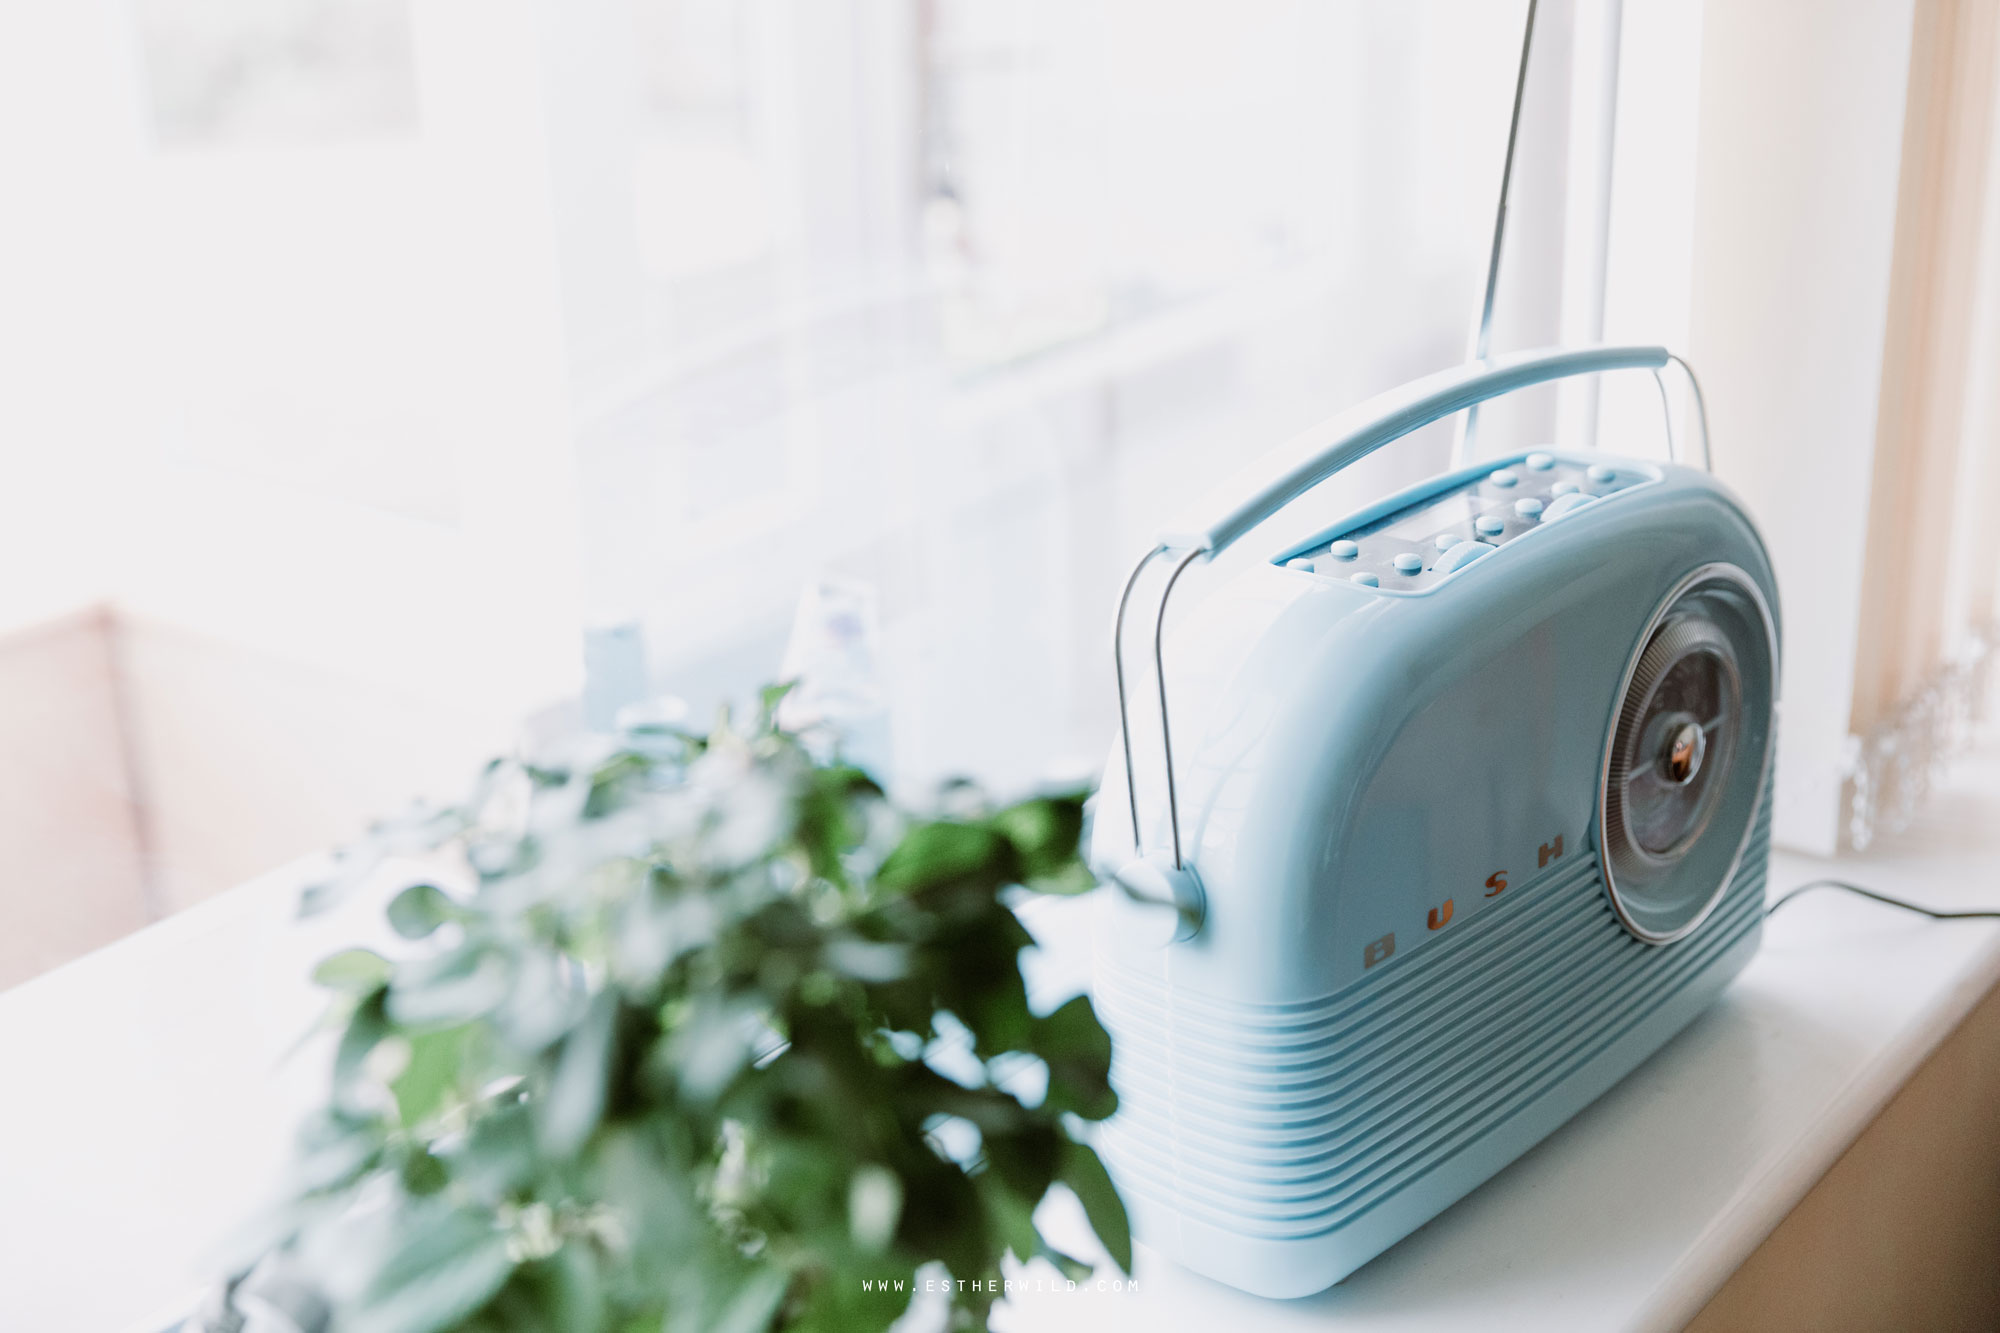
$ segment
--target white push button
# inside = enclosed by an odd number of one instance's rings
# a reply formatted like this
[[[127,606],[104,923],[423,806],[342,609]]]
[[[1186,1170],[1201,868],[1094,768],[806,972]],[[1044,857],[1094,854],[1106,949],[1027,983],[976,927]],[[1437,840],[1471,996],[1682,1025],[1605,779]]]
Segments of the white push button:
[[[1504,488],[1516,485],[1518,481],[1518,475],[1509,469],[1498,469],[1489,474],[1488,481],[1493,485]]]
[[[1534,471],[1547,471],[1553,466],[1554,460],[1552,455],[1546,452],[1535,452],[1528,455],[1525,461],[1526,467]]]
[[[1350,540],[1341,539],[1333,542],[1328,552],[1333,559],[1346,561],[1355,559],[1358,553],[1358,547],[1356,543]]]
[[[1308,572],[1314,572],[1314,563],[1311,559],[1300,557],[1287,561],[1287,568],[1299,571]]]
[[[1351,581],[1359,585],[1371,587],[1379,586],[1380,579],[1375,573],[1367,571],[1358,571],[1351,576]]]
[[[1475,522],[1475,528],[1480,534],[1488,536],[1497,536],[1504,532],[1505,525],[1503,520],[1495,515],[1482,515]]]
[[[1586,476],[1589,481],[1595,484],[1604,484],[1614,481],[1617,475],[1614,469],[1604,464],[1593,464],[1586,470]]]
[[[1452,572],[1498,549],[1493,544],[1477,541],[1460,541],[1441,556],[1434,567],[1439,574]]]
[[[1397,572],[1406,575],[1413,575],[1422,571],[1424,561],[1420,555],[1410,552],[1404,552],[1394,557],[1393,564]]]
[[[1516,502],[1514,507],[1516,514],[1523,518],[1532,519],[1538,516],[1543,512],[1544,506],[1542,500],[1532,497],[1524,497]]]
[[[1541,517],[1544,525],[1558,520],[1582,508],[1597,502],[1598,497],[1577,493],[1571,493],[1554,498]]]

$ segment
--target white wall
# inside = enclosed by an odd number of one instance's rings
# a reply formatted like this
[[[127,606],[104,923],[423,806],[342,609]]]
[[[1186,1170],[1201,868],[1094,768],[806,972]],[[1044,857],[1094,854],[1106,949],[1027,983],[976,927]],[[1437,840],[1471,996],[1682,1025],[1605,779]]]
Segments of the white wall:
[[[136,344],[118,299],[130,279],[128,232],[137,117],[125,25],[111,4],[20,5],[0,9],[0,301],[0,576],[0,631],[68,614],[103,599],[109,591],[108,516],[95,498],[109,469],[101,442],[129,432],[137,414],[123,378]]]
[[[153,904],[172,908],[341,836],[418,792],[449,793],[535,709],[575,692],[581,670],[566,335],[598,294],[578,243],[559,253],[549,134],[573,131],[607,90],[548,36],[556,0],[411,0],[408,42],[419,102],[408,123],[330,141],[163,141],[146,117],[144,53],[126,0],[0,6],[0,545],[0,632],[109,602],[131,629],[115,673],[133,709],[135,781],[152,795]],[[12,757],[60,771],[63,762],[31,694],[0,699],[0,729],[39,742]]]

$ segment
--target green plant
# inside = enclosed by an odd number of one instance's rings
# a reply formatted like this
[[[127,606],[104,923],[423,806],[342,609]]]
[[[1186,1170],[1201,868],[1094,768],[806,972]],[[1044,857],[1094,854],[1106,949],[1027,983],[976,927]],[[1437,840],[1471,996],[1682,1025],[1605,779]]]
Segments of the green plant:
[[[1040,1016],[1031,1011],[1017,956],[1031,941],[1007,904],[1016,887],[1070,893],[1092,884],[1078,857],[1082,794],[1049,795],[994,809],[958,788],[947,812],[917,818],[895,810],[861,770],[816,759],[773,720],[774,689],[751,726],[699,736],[664,730],[637,731],[594,761],[555,769],[496,760],[466,803],[383,833],[381,845],[443,849],[464,862],[469,892],[419,882],[387,906],[407,957],[353,949],[324,960],[315,978],[337,994],[330,1100],[304,1127],[289,1199],[217,1304],[208,1327],[225,1329],[252,1297],[283,1306],[300,1325],[353,1333],[539,1329],[615,1333],[884,1328],[902,1314],[922,1265],[942,1264],[954,1278],[951,1327],[984,1327],[1004,1254],[1046,1257],[1076,1276],[1084,1266],[1045,1245],[1032,1211],[1055,1182],[1070,1187],[1115,1261],[1130,1268],[1126,1215],[1099,1160],[1071,1128],[1111,1113],[1110,1040],[1083,996]]]

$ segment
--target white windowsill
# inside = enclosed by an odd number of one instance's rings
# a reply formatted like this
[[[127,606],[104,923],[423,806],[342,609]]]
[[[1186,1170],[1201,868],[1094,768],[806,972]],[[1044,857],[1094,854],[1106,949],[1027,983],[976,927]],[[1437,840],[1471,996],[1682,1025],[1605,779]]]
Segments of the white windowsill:
[[[1618,1087],[1486,1186],[1333,1290],[1299,1302],[1263,1302],[1179,1270],[1140,1249],[1137,1294],[1017,1294],[999,1318],[1009,1329],[1427,1329],[1678,1328],[1694,1315],[2000,976],[2000,923],[1937,923],[1836,893],[1809,895],[1770,921],[1761,954],[1715,1008]],[[304,978],[314,959],[353,939],[379,939],[377,903],[366,896],[307,926],[292,923],[304,864],[267,876],[0,996],[0,1326],[50,1333],[157,1333],[193,1300],[217,1237],[261,1198],[282,1160],[293,1112],[319,1082],[314,1060],[279,1063],[320,1005]],[[1835,864],[1780,854],[1771,875],[1774,892],[1829,872],[1943,907],[2000,902],[2000,754],[1965,759],[1914,829],[1865,857]],[[1053,950],[1058,967],[1076,966],[1078,931]],[[1054,1206],[1051,1225],[1074,1225]]]

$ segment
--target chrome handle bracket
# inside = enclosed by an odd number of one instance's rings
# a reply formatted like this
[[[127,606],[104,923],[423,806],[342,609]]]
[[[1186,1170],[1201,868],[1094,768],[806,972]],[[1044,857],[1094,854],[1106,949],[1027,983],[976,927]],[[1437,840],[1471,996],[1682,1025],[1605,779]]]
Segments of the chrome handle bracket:
[[[1178,816],[1176,783],[1164,665],[1163,640],[1167,608],[1173,588],[1189,566],[1206,552],[1199,548],[1189,550],[1172,569],[1160,596],[1153,634],[1153,653],[1159,704],[1163,760],[1174,869],[1181,872],[1185,867]],[[1121,592],[1113,629],[1113,646],[1121,738],[1134,851],[1144,855],[1143,838],[1138,810],[1126,675],[1123,657],[1124,627],[1131,596],[1142,572],[1157,558],[1170,553],[1170,547],[1157,544],[1134,566]]]

